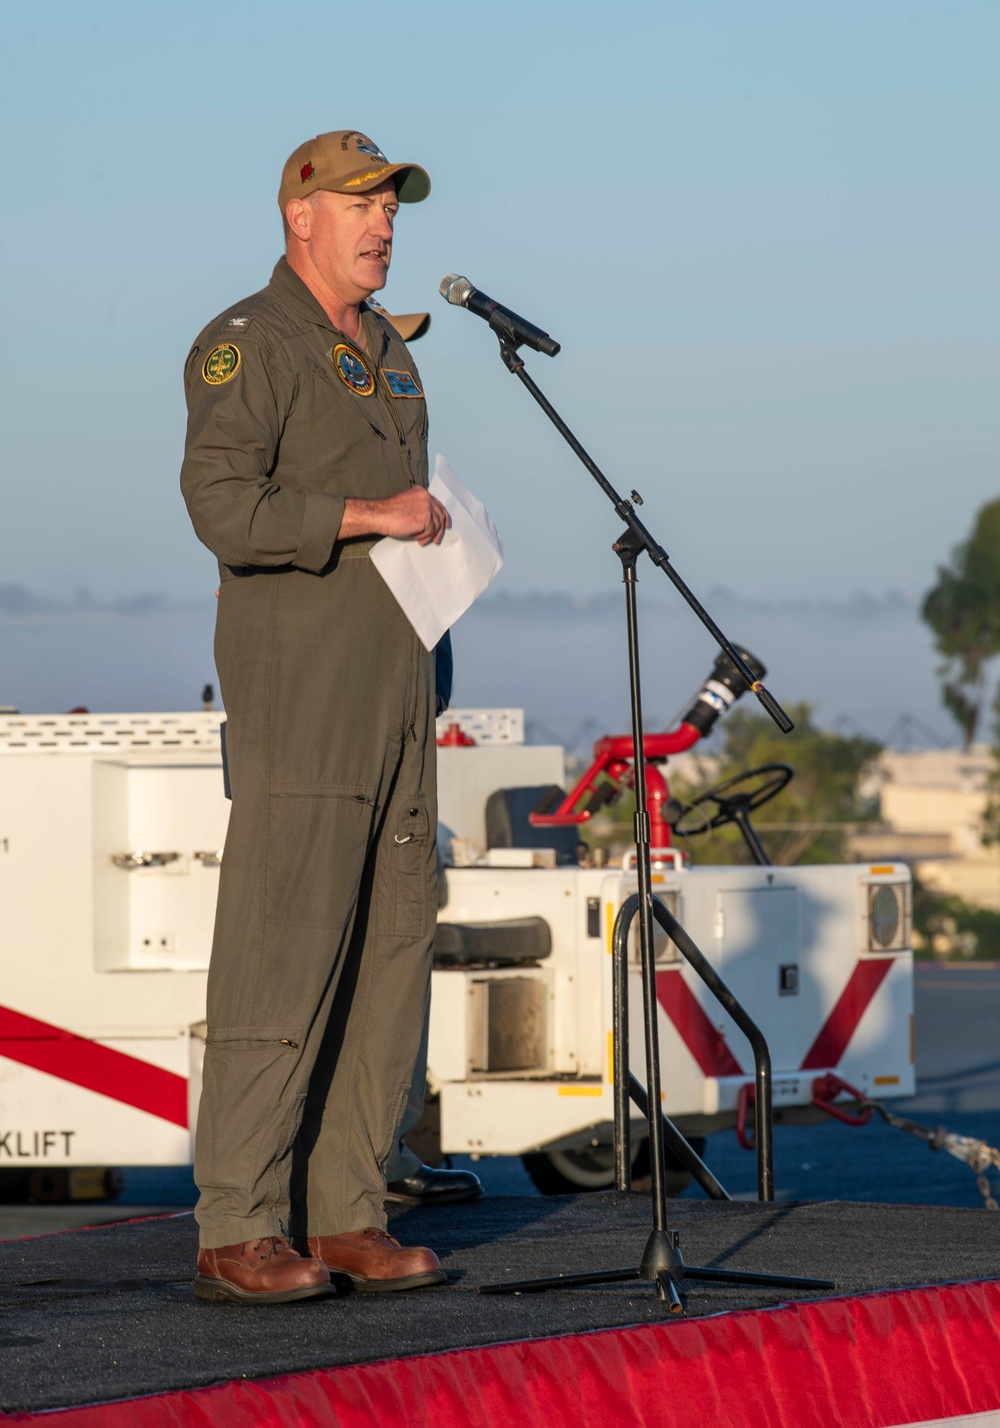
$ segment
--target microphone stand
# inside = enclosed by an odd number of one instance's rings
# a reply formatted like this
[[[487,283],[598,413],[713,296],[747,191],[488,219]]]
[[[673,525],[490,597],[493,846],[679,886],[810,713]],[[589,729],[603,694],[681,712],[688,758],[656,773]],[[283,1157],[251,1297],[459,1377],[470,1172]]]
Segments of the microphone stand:
[[[629,501],[619,495],[524,368],[516,332],[503,312],[494,311],[488,321],[499,339],[501,357],[510,372],[518,377],[603,490],[627,528],[612,547],[621,562],[626,595],[636,811],[634,818],[638,896],[625,901],[615,925],[616,966],[615,1113],[616,1185],[627,1183],[628,1170],[621,1167],[628,1131],[626,1079],[629,1073],[622,1052],[628,1024],[624,947],[630,921],[638,914],[646,1054],[646,1109],[649,1132],[653,1227],[638,1267],[558,1275],[546,1278],[479,1286],[479,1293],[507,1294],[635,1280],[652,1281],[657,1297],[674,1314],[684,1313],[682,1286],[684,1278],[809,1290],[834,1289],[834,1281],[685,1265],[681,1255],[678,1234],[668,1227],[658,1039],[658,1011],[653,935],[654,905],[651,876],[650,824],[646,801],[636,596],[636,559],[645,551],[656,566],[665,573],[734,664],[779,728],[787,734],[794,725],[672,567],[667,555],[636,515],[633,503],[642,504],[636,490]]]

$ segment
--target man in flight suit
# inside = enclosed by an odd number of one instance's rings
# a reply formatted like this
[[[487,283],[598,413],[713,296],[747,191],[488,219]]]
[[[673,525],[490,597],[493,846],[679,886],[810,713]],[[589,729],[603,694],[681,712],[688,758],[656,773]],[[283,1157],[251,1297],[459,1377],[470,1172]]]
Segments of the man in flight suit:
[[[197,338],[184,369],[189,421],[181,484],[196,532],[221,562],[215,656],[225,705],[232,800],[208,989],[208,1030],[195,1161],[201,1243],[196,1291],[201,1298],[269,1303],[329,1293],[329,1270],[349,1275],[359,1290],[404,1289],[439,1283],[445,1278],[432,1250],[403,1248],[385,1233],[384,1170],[409,1093],[428,998],[435,901],[436,812],[433,662],[367,555],[383,534],[425,543],[442,539],[448,513],[427,491],[426,411],[419,373],[397,332],[364,301],[386,282],[398,205],[426,198],[430,180],[418,165],[392,164],[363,133],[339,130],[304,144],[287,160],[279,193],[287,247],[266,288],[220,315]]]

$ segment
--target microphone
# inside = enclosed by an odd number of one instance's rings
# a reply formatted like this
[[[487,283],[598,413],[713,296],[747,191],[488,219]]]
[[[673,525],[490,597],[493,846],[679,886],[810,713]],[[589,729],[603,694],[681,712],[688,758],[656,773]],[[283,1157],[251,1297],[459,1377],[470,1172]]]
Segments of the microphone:
[[[451,304],[463,306],[488,322],[495,332],[514,346],[524,345],[553,358],[560,350],[560,344],[552,339],[547,333],[473,287],[467,278],[454,274],[448,274],[442,280],[439,287],[440,294]]]

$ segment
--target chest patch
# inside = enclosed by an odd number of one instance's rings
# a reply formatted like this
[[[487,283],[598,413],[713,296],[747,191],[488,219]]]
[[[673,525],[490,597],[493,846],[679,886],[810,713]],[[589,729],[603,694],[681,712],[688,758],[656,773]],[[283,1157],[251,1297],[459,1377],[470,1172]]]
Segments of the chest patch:
[[[241,364],[241,355],[238,347],[231,343],[216,345],[206,357],[202,367],[202,378],[210,385],[220,385],[231,379],[237,372]]]
[[[398,371],[386,369],[384,373],[385,379],[394,398],[420,398],[424,395],[409,371]]]
[[[375,391],[375,379],[362,357],[345,344],[337,344],[333,350],[332,357],[337,371],[342,380],[352,391],[361,396],[369,396]]]

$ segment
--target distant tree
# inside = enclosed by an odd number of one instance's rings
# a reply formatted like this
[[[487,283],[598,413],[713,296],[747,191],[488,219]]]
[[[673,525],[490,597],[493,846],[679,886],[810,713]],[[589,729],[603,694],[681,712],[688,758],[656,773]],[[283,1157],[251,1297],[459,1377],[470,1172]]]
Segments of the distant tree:
[[[995,692],[993,703],[994,723],[994,740],[992,750],[993,767],[988,776],[987,783],[987,799],[983,814],[981,828],[981,836],[984,846],[994,846],[1000,843],[1000,685]]]
[[[717,782],[754,767],[770,763],[786,763],[796,771],[792,782],[758,813],[759,823],[793,825],[770,833],[766,828],[759,835],[776,864],[838,862],[845,858],[845,831],[833,825],[871,821],[876,815],[874,800],[865,796],[862,785],[881,751],[881,745],[865,737],[845,737],[819,729],[814,721],[813,708],[806,702],[788,707],[796,727],[790,735],[782,735],[767,715],[737,709],[725,717],[725,739]],[[745,863],[751,861],[738,829],[728,826],[707,834],[678,841],[678,846],[688,845],[697,863]],[[672,779],[671,793],[686,800],[697,796],[698,791]]]
[[[954,549],[949,564],[938,568],[938,581],[925,598],[920,614],[933,631],[937,649],[946,659],[940,670],[943,702],[961,729],[967,750],[974,740],[983,705],[987,664],[1000,650],[1000,499],[981,507],[969,538]]]

